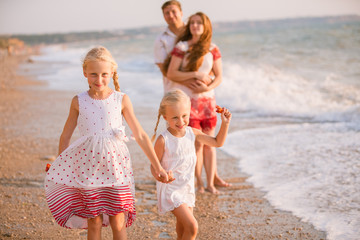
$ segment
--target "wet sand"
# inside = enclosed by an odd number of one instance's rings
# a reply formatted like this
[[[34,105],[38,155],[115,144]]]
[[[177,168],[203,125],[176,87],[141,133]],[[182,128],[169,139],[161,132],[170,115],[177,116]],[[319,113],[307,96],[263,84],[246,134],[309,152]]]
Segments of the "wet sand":
[[[45,83],[32,80],[18,75],[16,71],[19,63],[27,61],[29,56],[21,56],[3,57],[0,61],[0,156],[1,161],[0,170],[0,239],[86,239],[87,235],[86,230],[71,230],[63,228],[56,224],[47,206],[43,186],[45,164],[52,162],[48,159],[57,154],[58,140],[67,116],[71,99],[76,93],[47,90]],[[274,209],[264,197],[264,193],[246,181],[247,177],[238,167],[238,160],[227,155],[218,148],[218,170],[220,175],[233,184],[231,188],[221,189],[223,195],[213,195],[209,193],[197,194],[196,205],[194,212],[195,216],[199,223],[198,239],[326,239],[326,233],[317,230],[311,225],[302,221],[288,212]],[[149,169],[149,162],[136,143],[132,140],[128,145],[132,157],[136,187],[136,200],[137,218],[135,222],[127,231],[129,239],[176,239],[175,224],[175,219],[171,213],[162,216],[157,213],[155,180],[151,176]],[[152,133],[156,117],[153,112],[135,105],[135,111],[140,122],[149,135]],[[111,228],[103,228],[103,239],[112,239]],[[76,132],[73,139],[77,137]]]

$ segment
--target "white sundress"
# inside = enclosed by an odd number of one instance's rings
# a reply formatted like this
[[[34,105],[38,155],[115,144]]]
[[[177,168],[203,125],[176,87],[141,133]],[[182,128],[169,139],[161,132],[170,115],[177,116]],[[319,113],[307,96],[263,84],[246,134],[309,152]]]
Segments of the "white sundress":
[[[167,171],[172,170],[175,180],[168,184],[157,182],[157,187],[158,209],[159,213],[163,214],[176,208],[185,203],[190,207],[195,207],[195,180],[194,176],[196,161],[195,136],[191,127],[187,127],[185,135],[179,138],[174,136],[167,130],[161,134],[165,140],[164,153],[161,162],[162,167]]]
[[[133,174],[129,151],[124,141],[126,141],[125,128],[122,123],[121,105],[124,93],[114,91],[108,98],[100,100],[94,99],[89,96],[88,92],[84,92],[78,95],[79,113],[77,124],[81,137],[73,143],[57,157],[46,174],[45,181],[45,189],[47,201],[51,212],[59,225],[68,228],[87,228],[87,219],[103,214],[103,225],[107,226],[109,222],[109,217],[124,212],[126,217],[126,226],[130,226],[135,219],[136,212],[134,202],[135,195]]]

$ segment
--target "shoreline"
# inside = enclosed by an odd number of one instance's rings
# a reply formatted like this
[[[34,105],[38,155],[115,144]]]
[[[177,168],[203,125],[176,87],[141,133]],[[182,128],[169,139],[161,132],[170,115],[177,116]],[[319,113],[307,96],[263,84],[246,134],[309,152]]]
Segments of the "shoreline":
[[[44,170],[46,163],[51,162],[41,159],[47,156],[56,155],[59,136],[65,122],[73,93],[60,91],[46,90],[46,84],[17,75],[16,70],[19,64],[27,61],[29,55],[5,57],[0,61],[1,66],[0,71],[0,110],[2,114],[0,121],[1,126],[0,155],[2,162],[0,169],[0,203],[2,207],[0,217],[0,238],[9,239],[86,239],[86,230],[68,230],[57,225],[51,215],[46,202],[43,188]],[[218,149],[218,173],[234,185],[230,188],[221,190],[224,194],[216,196],[209,193],[197,194],[194,214],[199,223],[199,230],[198,239],[326,239],[326,233],[315,229],[311,224],[303,222],[289,212],[276,209],[264,198],[265,193],[246,181],[248,176],[240,171],[238,160]],[[161,215],[157,214],[155,181],[149,170],[149,162],[135,141],[127,143],[132,159],[136,189],[136,202],[137,218],[134,223],[127,231],[129,239],[176,239],[175,220],[171,213]],[[146,132],[151,136],[156,117],[154,112],[144,108],[135,106],[136,115]],[[103,239],[111,239],[111,228],[103,228]],[[73,140],[77,137],[75,133]]]

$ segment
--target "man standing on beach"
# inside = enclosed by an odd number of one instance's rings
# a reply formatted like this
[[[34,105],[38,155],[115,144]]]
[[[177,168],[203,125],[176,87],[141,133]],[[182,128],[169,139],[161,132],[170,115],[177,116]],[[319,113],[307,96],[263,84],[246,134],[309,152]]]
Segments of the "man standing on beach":
[[[166,58],[170,54],[174,47],[177,36],[181,33],[184,23],[182,20],[183,15],[180,2],[175,0],[171,0],[166,2],[162,5],[162,9],[163,15],[165,20],[168,25],[165,31],[160,34],[155,41],[154,52],[155,63],[159,68],[163,75],[163,80],[164,92],[167,92],[169,89],[171,84],[170,83],[166,76],[166,72],[164,72],[163,65]]]

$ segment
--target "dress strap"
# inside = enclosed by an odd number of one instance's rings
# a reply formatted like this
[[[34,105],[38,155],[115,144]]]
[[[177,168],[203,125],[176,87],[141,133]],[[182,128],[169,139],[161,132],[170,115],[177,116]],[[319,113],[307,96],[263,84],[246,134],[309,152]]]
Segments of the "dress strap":
[[[190,139],[194,142],[195,142],[195,135],[193,131],[192,127],[188,126],[186,130],[187,134],[188,134]]]
[[[120,106],[121,106],[123,98],[125,95],[125,93],[116,91],[114,91],[115,99],[118,103]]]

